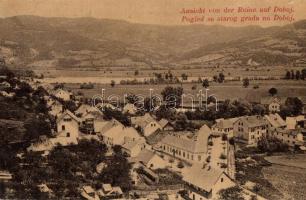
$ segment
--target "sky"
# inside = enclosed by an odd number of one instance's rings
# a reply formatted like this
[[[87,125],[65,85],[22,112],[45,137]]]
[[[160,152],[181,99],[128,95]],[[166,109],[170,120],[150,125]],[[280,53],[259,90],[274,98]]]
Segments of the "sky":
[[[186,9],[201,8],[219,8],[222,10],[227,6],[231,8],[244,7],[255,7],[258,9],[261,7],[289,7],[294,9],[294,13],[284,13],[287,15],[293,15],[295,20],[306,19],[306,0],[0,0],[0,17],[7,17],[19,15],[34,15],[46,17],[90,17],[99,18],[118,19],[136,23],[151,24],[171,25],[190,24],[190,21],[186,21],[182,22],[183,14],[180,13],[184,7]],[[268,26],[281,25],[289,23],[291,22],[287,20],[283,21],[274,20],[266,22],[250,21],[242,23],[237,23],[232,21],[222,22],[212,22],[200,21],[196,23],[208,24],[210,23],[228,25],[242,25],[259,24],[263,26]],[[187,14],[188,19],[195,17],[201,17],[201,14]],[[240,13],[238,16],[253,16],[253,14]],[[234,16],[234,14],[222,14],[225,16]],[[204,15],[208,18],[208,13]],[[215,16],[219,16],[221,14],[215,14]],[[273,17],[274,13],[269,16]],[[283,15],[283,13],[278,14]]]

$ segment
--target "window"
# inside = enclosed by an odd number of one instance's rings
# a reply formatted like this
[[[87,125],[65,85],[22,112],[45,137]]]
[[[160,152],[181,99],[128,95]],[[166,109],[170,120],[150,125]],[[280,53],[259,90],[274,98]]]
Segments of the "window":
[[[221,182],[223,182],[223,178],[221,178]]]
[[[199,154],[198,159],[200,162],[201,160],[201,156]]]
[[[70,133],[68,131],[66,134],[66,137],[70,137]]]
[[[65,129],[65,125],[62,125],[62,131],[66,130]]]

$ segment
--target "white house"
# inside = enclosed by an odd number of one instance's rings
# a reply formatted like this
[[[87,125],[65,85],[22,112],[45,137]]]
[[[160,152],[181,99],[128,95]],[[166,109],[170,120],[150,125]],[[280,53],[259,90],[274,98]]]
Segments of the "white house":
[[[281,105],[285,104],[286,98],[282,98],[274,96],[267,96],[269,97],[265,97],[261,98],[261,99],[260,103],[268,108],[269,111],[273,113],[275,112],[279,112],[280,110]]]
[[[187,193],[189,198],[193,200],[199,200],[218,199],[218,193],[220,190],[235,186],[234,181],[226,174],[222,170],[216,169],[209,167],[203,168],[203,165],[195,164],[191,167],[183,170],[183,180],[187,186]]]
[[[106,199],[118,199],[122,198],[123,194],[123,193],[120,187],[116,186],[112,186],[111,184],[103,184],[101,189],[98,190],[98,192],[99,196],[100,196]]]
[[[141,151],[146,148],[146,145],[145,140],[141,139],[135,139],[125,138],[125,140],[123,144],[122,145],[122,151],[127,154],[127,155],[131,157],[135,157],[138,156]]]
[[[214,133],[221,134],[219,135],[225,134],[229,137],[234,137],[234,122],[235,122],[240,118],[232,118],[226,119],[220,118],[222,119],[217,119],[215,124],[212,126],[212,130]]]
[[[286,119],[287,129],[292,130],[292,129],[296,129],[299,123],[304,121],[305,120],[305,116],[303,115],[298,115],[300,116],[290,117],[286,117]]]
[[[159,123],[162,129],[162,130],[167,131],[173,131],[174,129],[173,125],[166,119],[162,119],[157,123]]]
[[[253,115],[255,116],[247,116],[241,117],[235,122],[234,123],[234,136],[250,145],[257,145],[257,141],[268,133],[268,123],[264,117],[257,115]]]
[[[283,129],[279,128],[272,131],[271,131],[270,135],[275,137],[282,141],[284,143],[291,147],[298,146],[302,146],[304,143],[304,137],[300,130],[299,129],[293,130]]]
[[[57,122],[57,131],[56,138],[59,143],[63,145],[67,144],[68,143],[77,143],[77,139],[79,136],[79,126],[81,122],[82,121],[73,114],[73,113],[68,110],[66,110],[62,115],[58,117]]]
[[[53,102],[49,107],[50,108],[49,113],[50,114],[53,116],[54,116],[58,117],[63,111],[63,106],[59,101],[55,100]]]
[[[123,113],[128,113],[133,115],[136,114],[137,110],[137,108],[134,104],[128,103],[123,107]]]
[[[72,93],[65,90],[58,88],[60,89],[55,90],[53,93],[54,96],[61,99],[65,101],[67,101],[71,100],[72,96]]]
[[[148,113],[147,112],[144,116],[140,116],[134,117],[131,118],[131,122],[134,126],[136,128],[140,128],[145,137],[147,137],[156,132],[162,129],[161,125]]]
[[[147,149],[143,149],[136,157],[129,158],[129,162],[134,163],[140,163],[147,167],[147,168],[151,169],[155,169],[164,168],[167,166],[167,162],[158,155],[152,151]]]
[[[269,126],[269,130],[274,130],[280,128],[284,129],[285,127],[286,129],[286,123],[281,117],[279,114],[276,113],[274,114],[265,115],[264,117],[267,121]]]
[[[100,200],[100,199],[97,192],[90,186],[83,186],[81,190],[81,195],[84,199],[91,200]]]
[[[159,144],[159,150],[164,153],[172,156],[192,163],[196,162],[197,163],[204,163],[207,156],[208,146],[208,141],[211,134],[212,133],[210,129],[207,125],[205,125],[200,128],[196,134],[196,137],[191,139],[172,135],[168,135],[164,138],[162,140]]]

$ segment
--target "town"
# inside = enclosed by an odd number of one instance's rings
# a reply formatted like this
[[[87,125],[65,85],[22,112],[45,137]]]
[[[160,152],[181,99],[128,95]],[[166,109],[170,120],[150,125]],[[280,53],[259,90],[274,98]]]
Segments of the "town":
[[[167,86],[162,92],[163,103],[157,106],[153,98],[146,97],[142,105],[139,105],[138,95],[131,93],[125,96],[124,104],[114,105],[110,102],[97,102],[93,105],[92,99],[66,89],[64,84],[51,84],[44,82],[44,79],[26,75],[7,68],[3,59],[0,72],[0,118],[1,132],[0,169],[0,197],[5,198],[58,199],[178,199],[198,200],[211,199],[272,199],[270,191],[275,189],[262,178],[260,174],[263,167],[271,165],[275,156],[294,155],[298,156],[305,154],[306,122],[306,96],[286,97],[278,95],[277,88],[271,88],[264,97],[255,102],[255,97],[248,101],[244,100],[235,101],[206,98],[197,103],[214,107],[218,103],[218,110],[201,110],[188,104],[180,106],[183,89]],[[213,81],[204,80],[201,84],[207,89]],[[177,97],[169,100],[168,96]]]

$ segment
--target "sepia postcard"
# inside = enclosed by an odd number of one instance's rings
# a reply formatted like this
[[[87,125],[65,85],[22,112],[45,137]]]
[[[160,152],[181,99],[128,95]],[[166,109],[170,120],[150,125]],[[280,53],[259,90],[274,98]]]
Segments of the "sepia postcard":
[[[306,200],[306,0],[0,0],[0,200],[211,200]]]

